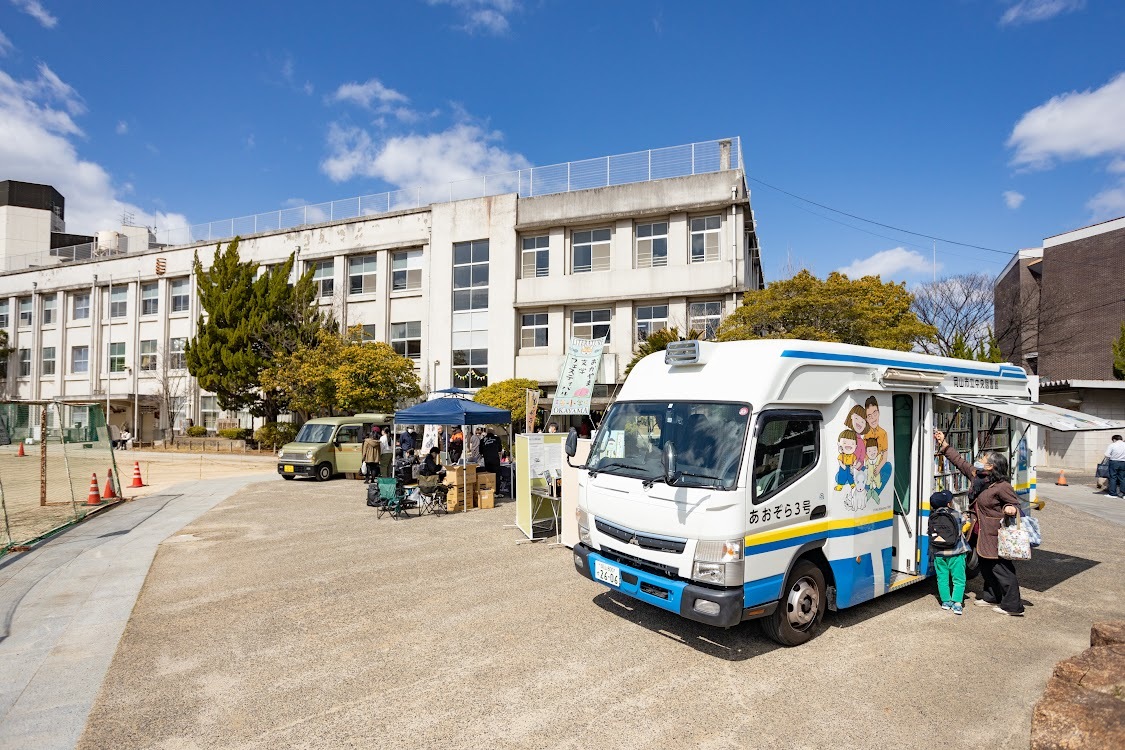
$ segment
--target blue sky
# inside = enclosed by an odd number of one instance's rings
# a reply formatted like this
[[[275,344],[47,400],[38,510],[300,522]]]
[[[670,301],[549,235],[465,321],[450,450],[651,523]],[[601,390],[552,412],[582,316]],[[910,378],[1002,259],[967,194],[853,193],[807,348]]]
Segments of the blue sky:
[[[894,226],[1009,252],[1095,221],[1125,215],[1125,4],[1108,0],[956,0],[934,3],[864,2],[751,3],[567,2],[560,0],[405,0],[377,3],[215,2],[169,3],[0,0],[0,177],[52,183],[67,197],[68,230],[111,228],[124,210],[162,229],[497,171],[738,135],[742,137],[759,225],[767,280],[782,276],[788,257],[822,275],[839,267],[917,282],[930,277],[930,241],[835,215],[764,186],[764,182],[834,208]],[[940,274],[1001,270],[1005,255],[938,243]]]

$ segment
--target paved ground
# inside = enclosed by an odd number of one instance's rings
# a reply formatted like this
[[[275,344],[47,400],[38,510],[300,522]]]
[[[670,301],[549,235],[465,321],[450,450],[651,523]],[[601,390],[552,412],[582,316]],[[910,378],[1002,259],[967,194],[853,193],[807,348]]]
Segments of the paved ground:
[[[1097,490],[1092,477],[1069,478],[1069,485],[1062,487],[1049,483],[1040,485],[1039,493],[1045,498],[1066,504],[1071,507],[1119,524],[1125,524],[1125,499],[1113,498]]]
[[[1020,572],[1029,606],[1026,618],[1011,618],[972,606],[961,619],[938,609],[929,582],[827,618],[827,632],[803,647],[781,650],[748,624],[725,632],[694,624],[615,595],[574,573],[567,549],[515,544],[520,532],[501,527],[512,518],[513,507],[394,522],[363,506],[361,486],[341,481],[324,484],[270,481],[245,489],[162,543],[96,702],[79,747],[241,748],[337,747],[451,748],[780,747],[788,748],[947,747],[1026,748],[1031,710],[1055,662],[1084,649],[1093,619],[1125,618],[1125,541],[1101,520],[1054,501],[1040,514],[1046,544]]]
[[[240,479],[223,479],[198,482],[116,507],[36,547],[33,551],[0,558],[0,742],[0,748],[72,748],[78,740],[160,542],[247,483],[263,478],[261,474]]]

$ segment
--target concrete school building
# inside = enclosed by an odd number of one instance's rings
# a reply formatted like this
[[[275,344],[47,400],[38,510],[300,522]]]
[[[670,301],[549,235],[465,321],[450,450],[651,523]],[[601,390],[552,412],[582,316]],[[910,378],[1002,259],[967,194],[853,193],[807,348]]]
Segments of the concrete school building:
[[[1117,379],[1113,371],[1112,342],[1119,338],[1125,317],[1125,287],[1122,283],[1125,260],[1125,216],[1043,239],[1042,247],[1022,250],[1015,254],[995,282],[995,330],[1008,332],[998,341],[1005,359],[1040,377],[1040,401],[1110,419],[1125,420],[1125,381]],[[1066,433],[1043,429],[1040,465],[1092,474],[1116,431]]]
[[[272,266],[296,252],[300,271],[313,269],[319,304],[346,326],[361,325],[367,338],[386,342],[414,361],[423,389],[474,388],[516,376],[540,381],[549,407],[569,337],[608,337],[595,395],[594,408],[607,406],[640,339],[663,327],[698,328],[711,334],[747,291],[765,285],[739,139],[734,138],[528,169],[457,183],[430,196],[419,190],[367,196],[193,227],[162,241],[149,228],[128,226],[91,236],[65,235],[65,198],[49,186],[0,182],[0,326],[12,349],[3,378],[4,398],[107,402],[111,424],[132,429],[141,441],[157,439],[165,427],[182,430],[189,419],[214,431],[220,420],[235,419],[245,428],[260,424],[247,413],[228,414],[187,374],[184,351],[201,313],[191,267],[195,253],[207,268],[218,243],[240,234],[240,257]]]

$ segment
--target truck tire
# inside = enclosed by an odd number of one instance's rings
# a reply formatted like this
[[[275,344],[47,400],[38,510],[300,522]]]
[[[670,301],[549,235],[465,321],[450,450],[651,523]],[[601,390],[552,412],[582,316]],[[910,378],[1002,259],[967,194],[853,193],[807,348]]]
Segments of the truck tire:
[[[820,629],[827,605],[825,578],[820,568],[807,559],[800,559],[794,566],[787,577],[777,608],[773,614],[761,620],[763,630],[768,637],[780,644],[789,647],[800,645],[814,637]]]
[[[327,481],[331,479],[333,475],[331,463],[324,462],[318,465],[316,469],[316,477],[318,481]]]

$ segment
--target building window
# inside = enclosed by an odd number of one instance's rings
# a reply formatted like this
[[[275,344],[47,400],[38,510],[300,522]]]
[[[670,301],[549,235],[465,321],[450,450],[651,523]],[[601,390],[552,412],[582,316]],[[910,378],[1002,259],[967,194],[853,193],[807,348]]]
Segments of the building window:
[[[140,371],[155,371],[157,368],[157,340],[140,340]]]
[[[522,238],[522,278],[544,277],[549,275],[549,235]]]
[[[452,374],[454,386],[468,388],[479,388],[487,386],[488,354],[488,349],[462,349],[453,351],[453,361]]]
[[[573,258],[572,269],[573,273],[581,273],[595,271],[607,271],[610,267],[610,247],[611,229],[598,229],[594,230],[574,232],[572,236],[572,246]]]
[[[548,313],[534,313],[532,314],[522,314],[521,319],[521,348],[548,347]]]
[[[377,289],[376,284],[376,255],[349,258],[349,293],[354,295],[375,293]]]
[[[71,295],[72,320],[85,320],[90,318],[90,293],[75,293]]]
[[[721,216],[712,216],[692,219],[690,224],[691,232],[691,263],[715,261],[719,260],[719,255],[721,220]]]
[[[31,326],[33,321],[32,304],[32,297],[24,297],[19,299],[18,305],[19,309],[19,326]]]
[[[361,342],[373,342],[377,341],[376,324],[363,324],[361,327]]]
[[[31,373],[31,354],[30,349],[22,348],[18,350],[19,366],[19,377],[29,377]]]
[[[57,295],[53,294],[43,298],[42,311],[42,319],[43,325],[49,325],[54,323],[56,319],[57,309]]]
[[[200,409],[203,425],[207,430],[214,431],[216,427],[219,411],[217,403],[217,397],[212,395],[205,395],[200,397]]]
[[[189,310],[189,293],[190,281],[187,277],[171,280],[171,312],[184,312]]]
[[[9,301],[6,299],[0,301],[0,328],[7,329],[10,324],[10,316]]]
[[[108,344],[109,358],[109,371],[112,373],[120,373],[125,371],[125,342],[117,342]]]
[[[141,315],[156,315],[159,311],[159,306],[158,285],[155,281],[151,283],[146,283],[141,286]]]
[[[489,261],[489,240],[454,243],[453,291],[453,311],[460,311],[488,309]]]
[[[403,290],[413,290],[420,289],[422,284],[422,250],[398,252],[392,253],[392,290],[398,291]]]
[[[583,339],[593,339],[605,337],[606,344],[610,342],[610,327],[612,311],[608,309],[597,309],[593,310],[577,310],[572,312],[572,337]]]
[[[184,337],[170,339],[168,358],[168,369],[175,370],[181,370],[186,369],[186,352],[185,354],[187,339]]]
[[[668,228],[668,222],[655,223],[638,225],[636,229],[636,268],[642,268],[667,266]]]
[[[42,362],[41,375],[45,376],[50,375],[55,375],[56,371],[56,348],[52,346],[42,348]]]
[[[714,339],[721,319],[722,311],[722,301],[712,301],[710,302],[698,302],[689,304],[688,323],[689,328],[702,332],[707,339]]]
[[[114,286],[110,294],[110,318],[126,317],[127,313],[127,295],[128,289],[124,286]]]
[[[332,297],[334,290],[334,261],[330,259],[315,262],[309,264],[313,272],[313,281],[316,292],[316,296],[322,299]]]
[[[87,373],[89,365],[89,351],[88,346],[73,346],[71,353],[71,372],[75,374]]]
[[[397,354],[416,360],[421,358],[421,321],[410,321],[412,322],[395,323],[391,324],[391,345]]]
[[[668,305],[663,305],[638,307],[636,311],[636,341],[640,343],[653,333],[667,328],[668,320]]]

